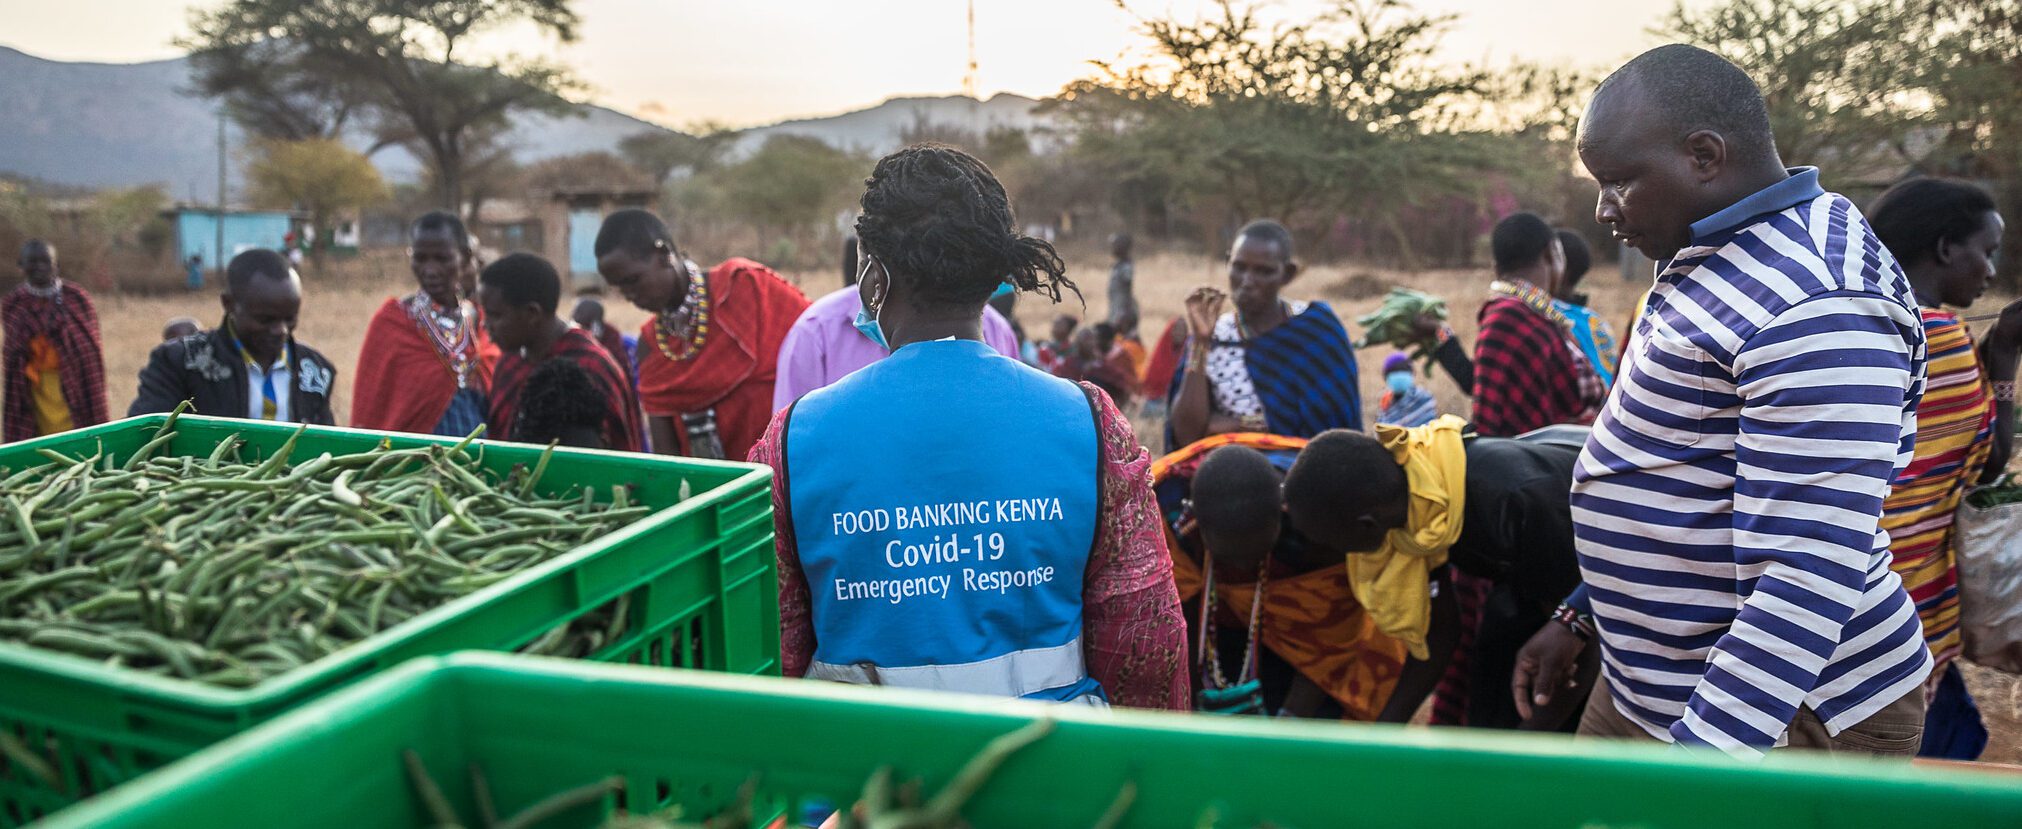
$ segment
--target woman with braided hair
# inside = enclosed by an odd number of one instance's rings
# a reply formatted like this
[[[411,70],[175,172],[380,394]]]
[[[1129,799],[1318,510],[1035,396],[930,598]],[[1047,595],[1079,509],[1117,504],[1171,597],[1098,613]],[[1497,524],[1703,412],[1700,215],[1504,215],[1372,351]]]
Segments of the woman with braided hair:
[[[859,327],[893,353],[777,413],[750,459],[773,466],[784,668],[786,675],[1053,701],[1177,709],[1187,706],[1185,627],[1149,484],[1149,457],[1110,398],[1094,387],[1056,378],[997,353],[983,343],[982,308],[1002,281],[1055,300],[1075,288],[1050,244],[1019,234],[1005,190],[982,162],[952,147],[920,144],[883,158],[868,179],[856,228],[861,247]]]

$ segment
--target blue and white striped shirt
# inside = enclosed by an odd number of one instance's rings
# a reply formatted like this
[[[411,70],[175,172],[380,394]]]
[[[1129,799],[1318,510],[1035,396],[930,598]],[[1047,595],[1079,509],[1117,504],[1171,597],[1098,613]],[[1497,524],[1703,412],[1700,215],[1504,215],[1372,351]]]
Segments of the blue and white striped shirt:
[[[1925,376],[1925,343],[1915,302],[1904,274],[1848,199],[1819,188],[1816,169],[1799,168],[1788,178],[1693,226],[1693,243],[1662,266],[1618,379],[1575,470],[1571,502],[1584,584],[1574,601],[1592,610],[1600,633],[1605,674],[1619,711],[1660,739],[1753,757],[1779,744],[1800,705],[1811,708],[1835,735],[1918,687],[1933,665],[1913,605],[1889,565],[1888,536],[1877,524],[1890,479],[1909,461]]]

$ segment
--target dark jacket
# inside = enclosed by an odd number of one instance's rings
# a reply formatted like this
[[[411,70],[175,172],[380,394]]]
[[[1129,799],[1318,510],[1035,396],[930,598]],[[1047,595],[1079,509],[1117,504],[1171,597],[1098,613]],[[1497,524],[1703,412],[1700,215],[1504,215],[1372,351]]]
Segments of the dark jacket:
[[[1462,572],[1509,586],[1528,613],[1549,613],[1580,581],[1569,502],[1572,477],[1580,450],[1570,445],[1478,436],[1468,441],[1466,448],[1467,478],[1461,536],[1449,550],[1450,561]]]
[[[152,351],[148,364],[140,371],[138,396],[129,407],[128,416],[169,412],[185,399],[192,400],[195,414],[245,418],[249,408],[248,370],[231,339],[222,329],[216,329],[162,343]],[[333,364],[313,349],[295,341],[290,347],[292,384],[288,390],[290,422],[334,425],[330,393],[335,387],[336,371]]]

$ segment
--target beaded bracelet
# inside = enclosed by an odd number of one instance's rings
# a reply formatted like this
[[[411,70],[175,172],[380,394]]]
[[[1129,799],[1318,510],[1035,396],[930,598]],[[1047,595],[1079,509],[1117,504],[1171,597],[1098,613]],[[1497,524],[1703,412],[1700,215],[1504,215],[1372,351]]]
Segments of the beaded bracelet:
[[[1581,613],[1577,608],[1565,603],[1561,603],[1553,614],[1553,620],[1563,625],[1573,632],[1584,641],[1593,639],[1595,632],[1591,616]]]
[[[2014,402],[2016,398],[2016,381],[1995,381],[1991,383],[1993,400],[2003,402]]]

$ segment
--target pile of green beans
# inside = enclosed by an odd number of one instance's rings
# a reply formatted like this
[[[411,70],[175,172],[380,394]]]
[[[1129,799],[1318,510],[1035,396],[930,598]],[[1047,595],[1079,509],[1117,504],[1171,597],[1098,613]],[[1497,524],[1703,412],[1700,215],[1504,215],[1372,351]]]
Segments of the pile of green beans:
[[[625,486],[613,486],[608,503],[587,489],[556,500],[534,495],[551,454],[498,480],[482,470],[470,442],[397,450],[384,443],[370,451],[287,463],[302,431],[264,459],[249,463],[235,434],[204,457],[156,457],[176,436],[173,413],[148,443],[121,463],[104,451],[78,458],[43,449],[45,463],[0,477],[0,639],[102,660],[112,665],[238,688],[308,663],[450,601],[489,586],[643,517],[652,509],[632,504]],[[527,649],[543,654],[583,651],[585,636],[603,642],[624,622],[624,603],[616,603],[593,624],[562,626]]]

